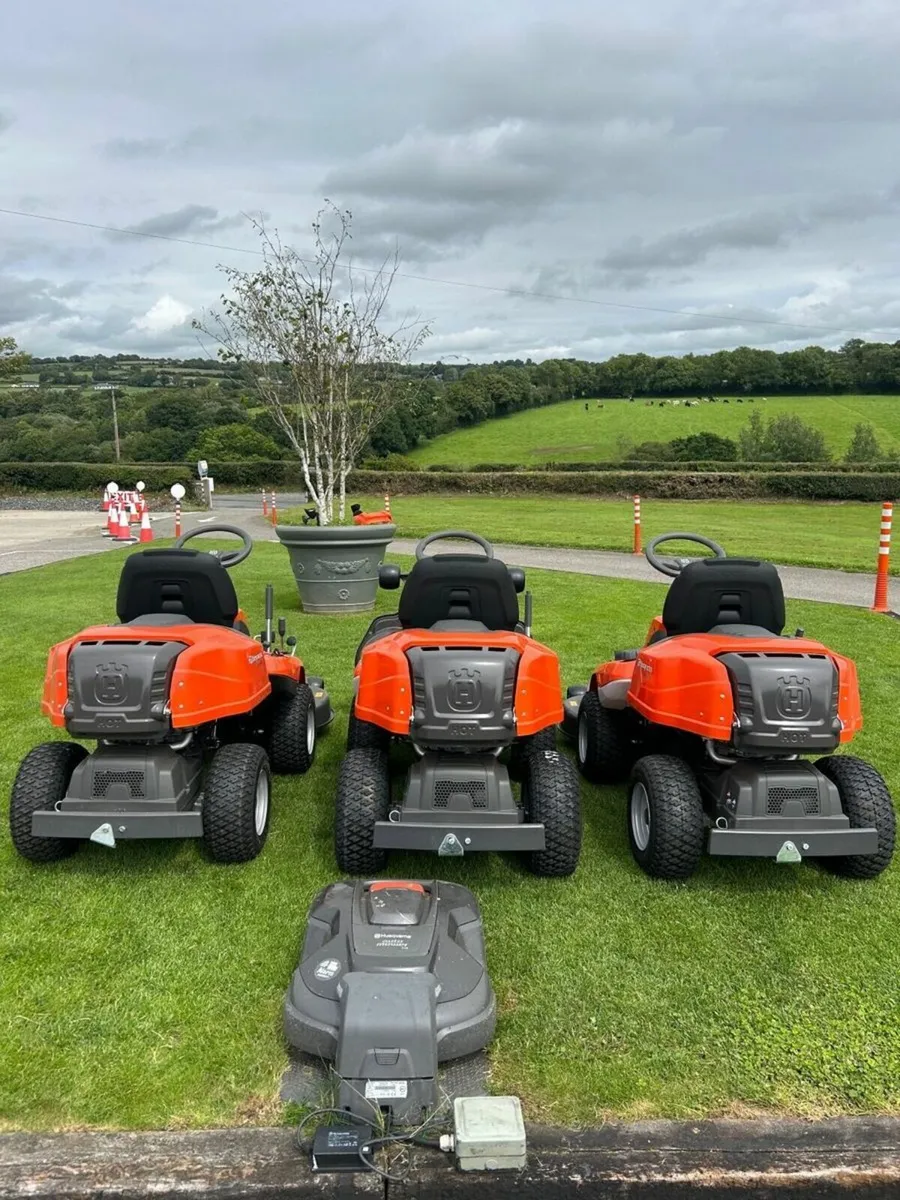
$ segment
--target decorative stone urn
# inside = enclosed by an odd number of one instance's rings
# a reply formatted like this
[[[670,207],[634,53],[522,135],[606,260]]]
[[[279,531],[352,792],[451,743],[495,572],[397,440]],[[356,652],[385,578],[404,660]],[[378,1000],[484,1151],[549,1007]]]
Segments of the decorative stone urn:
[[[378,586],[378,569],[383,561],[387,547],[394,537],[396,526],[392,524],[348,526],[279,525],[275,527],[276,535],[287,550],[303,610],[309,613],[346,613],[368,611],[374,607]]]

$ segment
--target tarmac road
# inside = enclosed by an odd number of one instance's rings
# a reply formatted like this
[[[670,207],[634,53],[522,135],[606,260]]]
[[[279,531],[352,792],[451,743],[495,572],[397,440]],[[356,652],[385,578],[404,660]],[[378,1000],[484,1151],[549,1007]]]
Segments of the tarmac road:
[[[101,536],[102,513],[58,512],[7,509],[0,512],[0,575],[94,553],[114,551],[122,546]],[[616,552],[500,545],[494,546],[499,557],[513,565],[659,583],[664,582],[643,557]],[[874,575],[791,566],[778,566],[787,598],[819,601],[869,608],[874,595]],[[188,529],[218,521],[244,526],[259,540],[276,540],[271,526],[262,519],[259,507],[246,508],[246,497],[218,497],[215,510],[184,513],[183,528]],[[152,523],[157,534],[171,537],[174,525],[173,513],[154,514]],[[900,578],[891,579],[889,602],[894,612],[900,612]],[[389,550],[396,553],[412,553],[416,544],[412,540],[396,539]],[[287,504],[294,503],[294,496],[284,497]]]

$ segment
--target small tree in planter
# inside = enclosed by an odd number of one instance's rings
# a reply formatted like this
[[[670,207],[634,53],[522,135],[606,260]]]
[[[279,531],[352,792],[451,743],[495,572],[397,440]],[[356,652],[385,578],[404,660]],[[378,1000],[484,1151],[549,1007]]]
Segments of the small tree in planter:
[[[387,304],[400,261],[395,255],[373,270],[354,268],[350,253],[352,215],[329,202],[312,224],[315,242],[313,259],[306,259],[257,222],[253,222],[261,239],[263,266],[253,273],[223,266],[232,293],[221,297],[222,308],[193,323],[195,328],[216,340],[220,358],[244,365],[264,405],[299,457],[308,495],[318,508],[321,525],[333,524],[336,504],[339,522],[346,514],[346,480],[373,429],[399,401],[406,385],[399,370],[428,337],[428,326],[406,321],[387,331]]]

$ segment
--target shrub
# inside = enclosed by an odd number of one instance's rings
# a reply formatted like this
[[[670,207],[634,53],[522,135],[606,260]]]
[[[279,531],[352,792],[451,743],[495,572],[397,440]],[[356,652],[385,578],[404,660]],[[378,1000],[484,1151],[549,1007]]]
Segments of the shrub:
[[[872,424],[862,423],[857,423],[854,429],[853,436],[845,456],[845,462],[852,464],[863,463],[873,463],[882,456]]]

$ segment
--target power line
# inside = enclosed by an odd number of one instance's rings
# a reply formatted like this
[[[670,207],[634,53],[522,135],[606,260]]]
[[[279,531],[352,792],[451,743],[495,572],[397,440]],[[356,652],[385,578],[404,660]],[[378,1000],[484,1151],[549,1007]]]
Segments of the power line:
[[[699,319],[723,321],[743,325],[798,329],[821,333],[837,333],[859,337],[862,331],[823,325],[813,325],[779,320],[737,316],[723,313],[697,312],[654,306],[632,304],[525,289],[518,289],[463,280],[441,278],[397,271],[395,277],[431,284],[471,289],[521,298],[535,299]],[[73,219],[0,207],[0,214],[83,228],[105,233],[144,238],[238,254],[263,256],[258,250],[209,242],[131,228],[123,228]],[[377,269],[360,267],[354,264],[353,269],[365,274],[379,274]],[[311,261],[298,255],[298,260],[306,265],[313,265]]]

